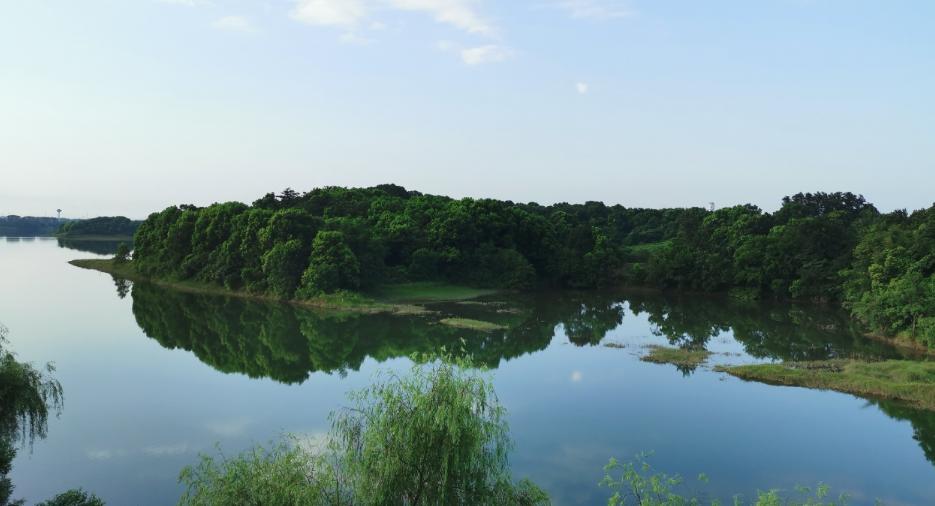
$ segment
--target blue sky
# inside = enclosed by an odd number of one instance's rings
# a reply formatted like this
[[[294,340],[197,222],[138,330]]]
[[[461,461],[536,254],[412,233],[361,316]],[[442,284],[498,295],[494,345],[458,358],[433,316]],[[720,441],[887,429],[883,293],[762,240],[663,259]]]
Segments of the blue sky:
[[[861,192],[883,209],[929,207],[935,194],[935,1],[787,0],[729,1],[603,0],[0,0],[0,214],[51,214],[60,206],[71,217],[118,214],[140,217],[171,204],[247,200],[287,186],[302,190],[325,185],[371,185],[390,181],[428,193],[541,202],[597,200],[643,207],[752,203],[773,210],[783,195],[800,191],[839,190]]]

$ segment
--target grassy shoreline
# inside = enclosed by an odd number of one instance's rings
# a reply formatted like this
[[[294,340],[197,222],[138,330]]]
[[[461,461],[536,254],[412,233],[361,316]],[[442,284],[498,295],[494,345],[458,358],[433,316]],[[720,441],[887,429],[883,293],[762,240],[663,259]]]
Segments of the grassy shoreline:
[[[929,411],[935,411],[935,362],[900,360],[887,360],[875,362],[868,362],[849,359],[834,359],[834,360],[770,364],[764,364],[714,367],[716,371],[723,372],[744,380],[783,386],[793,386],[836,391],[873,399],[890,400]]]
[[[79,259],[68,261],[71,265],[85,269],[94,270],[121,277],[131,281],[146,282],[184,292],[221,295],[274,302],[284,302],[298,306],[323,309],[337,309],[357,312],[372,313],[415,314],[425,314],[431,312],[422,306],[413,304],[383,302],[353,293],[339,293],[322,296],[307,300],[283,300],[269,295],[246,292],[194,281],[173,281],[150,278],[137,272],[131,262],[116,263],[111,259]]]

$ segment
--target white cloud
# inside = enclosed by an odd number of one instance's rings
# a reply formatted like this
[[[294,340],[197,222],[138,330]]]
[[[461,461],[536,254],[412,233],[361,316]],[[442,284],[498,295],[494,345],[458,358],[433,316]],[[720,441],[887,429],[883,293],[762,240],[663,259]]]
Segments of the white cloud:
[[[554,5],[567,11],[575,18],[600,19],[610,19],[626,17],[632,15],[633,11],[625,5],[624,1],[618,0],[559,0]]]
[[[174,4],[179,5],[194,6],[203,3],[201,0],[157,0],[163,3]]]
[[[493,34],[493,27],[473,9],[471,0],[388,0],[391,6],[401,10],[426,12],[432,15],[436,21],[452,25],[467,32],[488,35]]]
[[[218,19],[212,23],[212,26],[217,29],[231,31],[248,32],[252,32],[255,30],[251,22],[247,18],[240,16],[225,16]]]
[[[512,56],[512,51],[501,46],[492,44],[477,47],[462,49],[460,55],[463,62],[468,65],[477,65],[487,63],[500,62],[505,60]]]
[[[291,14],[293,18],[301,22],[312,25],[350,27],[356,26],[367,14],[367,7],[359,0],[297,0],[296,5]]]
[[[583,82],[577,82],[575,85],[576,92],[583,95],[588,93],[589,89],[589,85],[587,83]]]
[[[573,371],[570,377],[570,381],[576,383],[581,381],[583,377],[583,374],[579,371]]]

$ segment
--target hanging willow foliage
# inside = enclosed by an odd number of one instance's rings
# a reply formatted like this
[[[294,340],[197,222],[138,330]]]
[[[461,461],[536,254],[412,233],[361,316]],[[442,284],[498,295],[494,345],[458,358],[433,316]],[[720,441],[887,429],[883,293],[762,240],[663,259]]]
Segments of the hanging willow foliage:
[[[42,369],[37,369],[31,364],[18,362],[14,353],[5,348],[8,329],[0,324],[0,439],[31,445],[36,438],[42,438],[46,436],[48,418],[51,412],[58,414],[63,406],[63,390],[61,384],[50,375],[54,372],[54,365],[48,364]]]

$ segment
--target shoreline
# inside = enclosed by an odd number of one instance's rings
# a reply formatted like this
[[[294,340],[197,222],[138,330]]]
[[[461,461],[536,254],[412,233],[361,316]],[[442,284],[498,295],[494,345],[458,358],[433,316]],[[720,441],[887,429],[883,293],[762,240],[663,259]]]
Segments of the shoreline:
[[[904,360],[887,360],[872,362],[849,359],[833,359],[827,360],[743,365],[720,365],[714,367],[714,371],[728,374],[744,381],[751,381],[776,386],[785,386],[834,391],[868,399],[891,401],[917,409],[935,413],[935,362]]]
[[[363,294],[352,292],[341,292],[320,296],[313,299],[283,299],[269,295],[229,289],[225,287],[194,281],[174,281],[152,278],[137,272],[130,261],[119,265],[112,259],[77,259],[67,262],[75,267],[101,272],[136,282],[144,282],[167,288],[185,292],[235,297],[259,301],[285,303],[305,308],[350,311],[371,314],[384,313],[398,315],[422,315],[436,313],[426,308],[424,304],[447,302],[459,302],[499,292],[495,290],[475,289],[462,287],[425,284],[430,288],[454,288],[459,292],[456,296],[442,297],[414,297],[410,300],[382,300]]]

